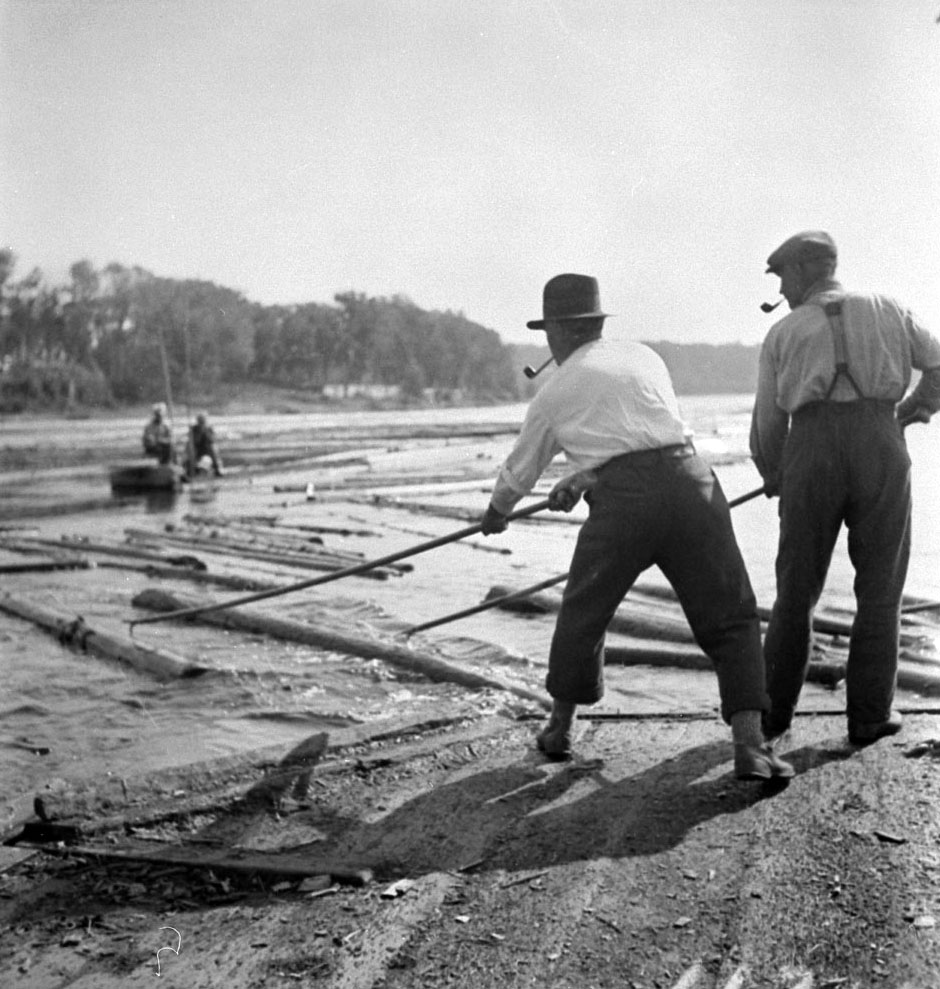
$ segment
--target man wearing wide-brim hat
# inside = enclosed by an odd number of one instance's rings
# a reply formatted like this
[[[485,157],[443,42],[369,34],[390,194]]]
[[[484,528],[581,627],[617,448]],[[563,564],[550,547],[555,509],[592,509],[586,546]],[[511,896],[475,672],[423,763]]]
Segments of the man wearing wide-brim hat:
[[[693,450],[665,364],[651,349],[639,343],[618,343],[601,338],[606,314],[601,308],[596,278],[566,273],[552,278],[543,289],[543,317],[527,324],[544,332],[558,367],[530,403],[520,436],[500,470],[481,528],[485,535],[503,531],[513,506],[530,491],[555,455],[564,452],[574,472],[557,484],[548,499],[552,510],[570,511],[584,493],[591,510],[578,538],[550,650],[546,686],[553,699],[552,717],[537,737],[538,747],[550,757],[568,757],[576,705],[596,703],[603,695],[604,638],[609,621],[640,573],[655,563],[675,589],[697,641],[716,665],[723,718],[731,724],[735,747],[735,773],[742,780],[793,776],[793,769],[763,744],[760,715],[767,705],[756,602],[732,529],[728,505],[715,476]]]
[[[791,724],[810,658],[812,613],[823,589],[834,546],[845,523],[857,602],[846,671],[847,730],[851,742],[864,745],[901,730],[901,717],[892,708],[897,672],[900,606],[909,557],[911,508],[910,463],[902,429],[914,421],[927,421],[940,406],[940,344],[905,306],[884,295],[846,291],[835,278],[838,249],[826,231],[808,229],[790,237],[767,258],[767,272],[776,275],[791,312],[772,326],[762,345],[751,431],[751,452],[769,494],[779,494],[780,535],[776,566],[777,596],[764,645],[771,705],[764,727],[769,739],[783,735]],[[906,398],[914,367],[924,372],[918,384]]]

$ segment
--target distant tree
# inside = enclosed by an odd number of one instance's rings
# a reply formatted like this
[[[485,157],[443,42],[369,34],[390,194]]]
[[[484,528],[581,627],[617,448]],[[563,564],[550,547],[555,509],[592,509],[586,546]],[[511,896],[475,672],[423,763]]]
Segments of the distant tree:
[[[8,248],[0,248],[0,290],[2,290],[8,279],[11,276],[16,264],[16,255]]]
[[[376,320],[375,303],[364,294],[351,291],[334,295],[334,300],[339,305],[341,330],[343,338],[343,358],[342,363],[343,383],[348,387],[352,383],[363,383],[366,378],[366,372],[370,365],[372,348],[376,330]]]

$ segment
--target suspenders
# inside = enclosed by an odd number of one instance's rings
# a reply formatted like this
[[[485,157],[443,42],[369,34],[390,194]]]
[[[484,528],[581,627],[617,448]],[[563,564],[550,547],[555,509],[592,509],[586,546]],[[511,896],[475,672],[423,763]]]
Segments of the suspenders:
[[[829,401],[841,375],[844,376],[855,392],[859,399],[863,399],[864,395],[852,376],[848,366],[846,351],[846,337],[842,311],[842,299],[825,303],[822,307],[827,318],[833,341],[835,357],[835,371],[824,400]]]

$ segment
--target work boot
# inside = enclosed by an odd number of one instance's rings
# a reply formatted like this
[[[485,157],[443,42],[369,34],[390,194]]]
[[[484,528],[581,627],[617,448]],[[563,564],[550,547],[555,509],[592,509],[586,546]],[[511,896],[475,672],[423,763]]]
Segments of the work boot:
[[[744,710],[733,713],[731,723],[735,754],[735,777],[744,780],[768,780],[772,778],[787,779],[791,778],[796,774],[792,766],[775,755],[770,745],[765,742],[762,727],[762,713],[757,710]]]
[[[736,778],[740,780],[752,780],[791,779],[795,774],[795,769],[791,764],[779,758],[769,745],[755,746],[735,744],[735,757],[734,762]]]
[[[887,719],[877,722],[860,722],[849,720],[848,727],[849,740],[852,745],[863,746],[871,744],[884,737],[897,734],[902,729],[903,719],[899,712],[892,708]]]
[[[549,759],[563,760],[571,757],[571,737],[576,708],[575,704],[554,700],[551,714],[547,724],[536,737],[536,745]]]

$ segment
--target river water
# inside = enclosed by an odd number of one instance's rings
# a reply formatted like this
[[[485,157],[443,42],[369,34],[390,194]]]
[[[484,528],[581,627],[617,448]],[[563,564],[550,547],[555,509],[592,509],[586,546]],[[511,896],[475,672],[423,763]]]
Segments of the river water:
[[[0,825],[47,779],[129,775],[275,743],[291,743],[317,730],[407,714],[415,719],[478,709],[513,710],[506,694],[474,696],[455,686],[427,683],[373,662],[196,625],[156,624],[138,627],[134,637],[221,670],[225,675],[163,684],[111,663],[70,651],[26,622],[0,613]],[[578,528],[558,518],[533,524],[517,523],[500,537],[468,539],[414,558],[412,572],[385,582],[355,577],[313,592],[276,599],[279,614],[305,621],[327,616],[354,631],[378,627],[388,633],[477,604],[492,586],[524,587],[566,570]],[[336,499],[317,477],[321,498],[310,503],[303,494],[273,491],[312,480],[310,467],[259,476],[231,473],[210,505],[196,505],[186,493],[168,503],[137,503],[100,512],[36,520],[39,535],[121,539],[127,527],[158,529],[191,514],[276,514],[285,522],[351,528],[370,533],[326,542],[374,559],[466,526],[466,522]],[[538,690],[554,619],[549,615],[526,617],[488,610],[416,641],[434,644],[448,656],[510,673]],[[70,615],[80,614],[93,626],[126,635],[133,594],[154,583],[142,574],[100,569],[4,577],[4,589]],[[681,405],[702,454],[712,462],[729,499],[750,491],[761,483],[746,454],[751,402],[749,395],[682,398]],[[521,422],[525,406],[489,408],[307,416],[218,416],[213,420],[223,446],[243,436],[308,428],[312,439],[325,428],[440,424]],[[940,467],[935,455],[937,426],[912,426],[907,435],[914,466],[914,542],[907,593],[917,598],[940,599]],[[634,668],[610,672],[607,705],[610,710],[715,711],[717,692],[712,674]],[[383,444],[382,469],[438,470],[455,463],[482,465],[491,477],[513,439],[509,436],[488,441]],[[733,510],[735,528],[760,604],[772,604],[777,525],[776,502],[759,497]],[[133,447],[141,428],[138,420],[7,420],[0,425],[0,446],[91,444],[97,436],[125,435]],[[852,575],[842,535],[821,605],[832,611],[852,611]],[[449,495],[403,497],[482,512],[488,497],[487,482]],[[837,710],[845,697],[808,686],[804,704]],[[305,576],[258,563],[257,575],[288,582]],[[104,471],[97,480],[82,480],[83,494],[108,494]],[[643,581],[662,583],[655,572]]]

